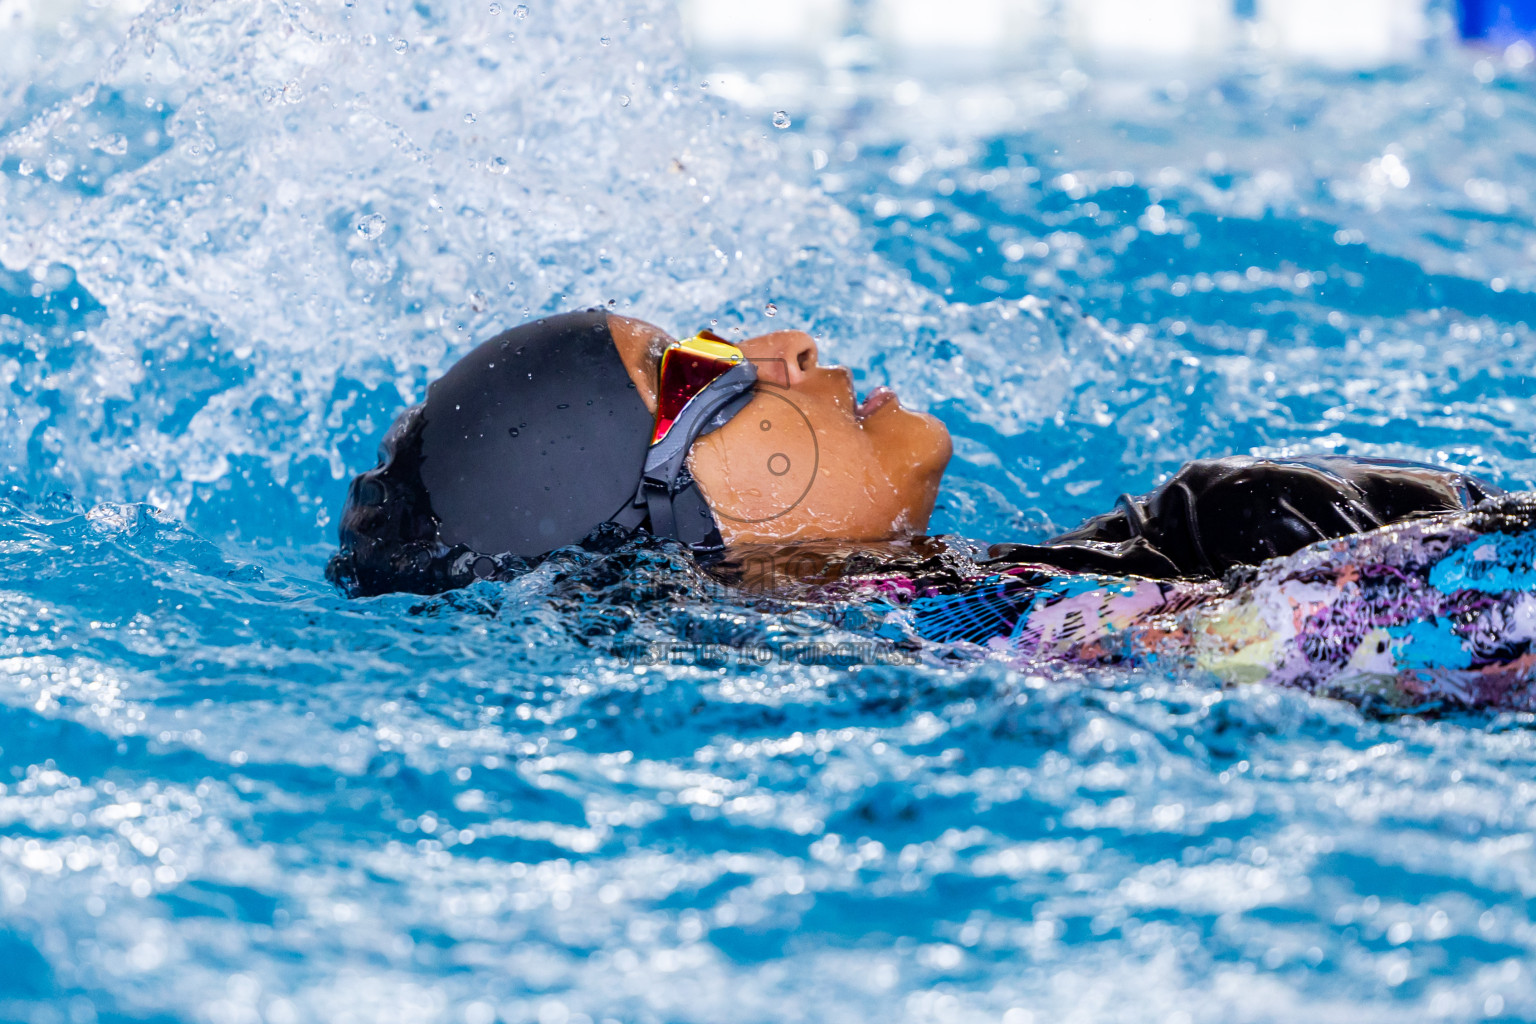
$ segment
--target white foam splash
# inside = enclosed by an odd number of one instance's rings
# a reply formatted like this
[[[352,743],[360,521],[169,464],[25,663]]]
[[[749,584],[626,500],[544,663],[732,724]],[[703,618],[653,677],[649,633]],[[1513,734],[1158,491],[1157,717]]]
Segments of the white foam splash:
[[[65,339],[37,337],[11,377],[17,403],[0,422],[0,458],[12,476],[102,499],[146,500],[184,515],[191,503],[247,486],[279,486],[302,517],[323,526],[343,479],[366,464],[388,418],[471,344],[533,315],[599,303],[685,331],[717,317],[726,325],[761,327],[769,299],[786,312],[773,325],[813,322],[838,332],[831,354],[867,361],[915,332],[974,334],[975,318],[1011,330],[1023,351],[1043,338],[1039,324],[1006,308],[955,310],[876,258],[852,215],[784,171],[769,124],[712,96],[687,66],[672,4],[659,0],[606,4],[486,4],[390,8],[342,3],[249,5],[230,0],[153,4],[135,18],[81,7],[67,31],[79,44],[63,53],[41,45],[61,30],[33,23],[40,63],[0,72],[0,95],[16,97],[28,73],[70,86],[44,105],[31,93],[0,140],[1,264],[14,273],[68,267],[106,312]],[[918,402],[977,394],[967,377],[898,371]]]
[[[489,4],[384,11],[346,4],[251,6],[214,0],[204,4],[153,5],[124,29],[110,18],[75,23],[98,66],[82,85],[0,138],[14,173],[0,177],[0,199],[13,214],[0,223],[0,264],[13,271],[68,265],[107,314],[76,338],[74,358],[33,383],[31,399],[55,410],[4,420],[12,464],[28,460],[27,446],[68,454],[69,466],[52,467],[68,482],[107,493],[125,479],[124,493],[184,508],[192,485],[221,479],[241,455],[266,462],[280,480],[285,462],[318,456],[337,477],[348,470],[338,392],[394,386],[403,402],[474,340],[540,312],[604,302],[663,323],[691,326],[795,260],[810,217],[818,238],[836,244],[853,235],[852,219],[781,179],[755,127],[711,100],[685,72],[670,4],[536,4],[523,19]],[[73,171],[110,98],[168,110],[161,133],[128,132],[123,154],[87,192]],[[156,371],[167,362],[200,364],[214,378],[194,386]]]

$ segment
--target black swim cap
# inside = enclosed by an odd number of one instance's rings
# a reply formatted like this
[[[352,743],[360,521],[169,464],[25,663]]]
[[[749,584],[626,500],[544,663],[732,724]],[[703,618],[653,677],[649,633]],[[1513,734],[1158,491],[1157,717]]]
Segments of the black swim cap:
[[[429,387],[426,401],[400,415],[381,445],[379,464],[353,480],[339,526],[340,551],[327,566],[327,577],[354,597],[396,591],[434,593],[527,566],[552,550],[607,532],[622,535],[650,523],[641,482],[654,422],[613,341],[606,312],[599,309],[548,317],[504,332],[472,350]],[[657,531],[705,548],[720,545],[713,516],[684,468],[674,483],[669,513]]]
[[[636,491],[653,421],[616,348],[603,310],[556,316],[505,332],[469,353],[429,387],[424,409],[421,473],[444,542],[483,552],[535,556],[579,541],[624,506]]]

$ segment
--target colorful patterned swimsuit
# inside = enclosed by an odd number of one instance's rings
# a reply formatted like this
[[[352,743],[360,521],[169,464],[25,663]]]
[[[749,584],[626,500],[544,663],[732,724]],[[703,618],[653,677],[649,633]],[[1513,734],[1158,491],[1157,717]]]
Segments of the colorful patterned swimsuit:
[[[1536,712],[1536,492],[1491,498],[1471,511],[1428,516],[1308,546],[1217,582],[1166,580],[1070,573],[1046,566],[1020,565],[976,580],[956,593],[929,593],[899,602],[910,630],[922,639],[943,644],[973,644],[1025,661],[1158,664],[1208,671],[1229,682],[1263,681],[1397,709],[1471,706]]]

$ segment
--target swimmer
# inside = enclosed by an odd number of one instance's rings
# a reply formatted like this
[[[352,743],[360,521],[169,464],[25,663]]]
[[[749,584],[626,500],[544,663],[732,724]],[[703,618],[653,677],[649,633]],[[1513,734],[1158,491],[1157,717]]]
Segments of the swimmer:
[[[428,388],[426,401],[402,414],[383,440],[379,465],[354,479],[340,523],[341,550],[328,567],[328,577],[353,596],[398,591],[432,593],[519,571],[557,547],[629,536],[639,529],[711,553],[733,544],[824,540],[875,541],[920,534],[927,526],[952,445],[938,419],[904,409],[887,388],[859,402],[846,368],[821,366],[816,343],[802,331],[779,331],[733,345],[705,331],[680,343],[650,324],[596,310],[554,316],[509,330],[471,351]]]
[[[710,558],[751,545],[874,542],[920,538],[928,524],[952,444],[937,418],[906,409],[887,387],[858,400],[847,369],[822,365],[815,341],[803,331],[777,331],[734,344],[706,331],[681,341],[642,321],[592,310],[553,316],[506,331],[470,352],[429,387],[425,401],[403,413],[384,437],[378,465],[354,479],[340,522],[340,550],[327,568],[327,577],[353,597],[400,591],[428,594],[521,572],[560,547],[613,545],[642,532],[677,541]],[[1317,673],[1266,661],[1246,639],[1261,635],[1271,656],[1307,631],[1220,610],[1244,604],[1233,570],[1272,565],[1323,542],[1373,536],[1390,526],[1424,522],[1419,548],[1445,552],[1434,530],[1466,540],[1481,533],[1474,511],[1503,492],[1470,475],[1420,464],[1376,459],[1231,457],[1190,463],[1147,496],[1122,495],[1115,509],[1043,544],[999,544],[978,564],[884,576],[881,593],[901,595],[920,637],[1086,661],[1155,656],[1175,634],[1210,667],[1238,676],[1292,673],[1291,683],[1326,689]],[[1334,576],[1349,585],[1350,561],[1343,557]],[[1246,608],[1259,601],[1250,578]],[[1370,662],[1381,676],[1390,657]],[[1427,603],[1407,615],[1432,616]]]

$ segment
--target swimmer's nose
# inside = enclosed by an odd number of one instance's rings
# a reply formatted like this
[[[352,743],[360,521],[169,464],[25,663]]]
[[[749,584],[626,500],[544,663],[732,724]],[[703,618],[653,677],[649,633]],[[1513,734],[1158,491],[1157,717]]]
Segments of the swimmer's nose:
[[[817,368],[819,353],[815,340],[806,332],[785,330],[774,332],[745,340],[739,346],[750,361],[757,366],[760,379],[786,387],[794,387],[804,381],[810,372]]]

